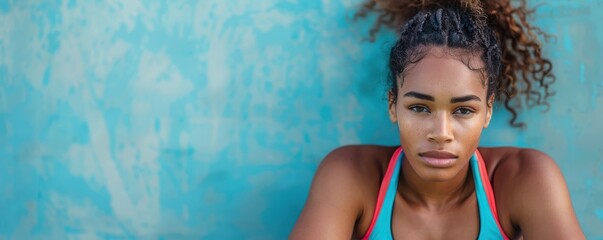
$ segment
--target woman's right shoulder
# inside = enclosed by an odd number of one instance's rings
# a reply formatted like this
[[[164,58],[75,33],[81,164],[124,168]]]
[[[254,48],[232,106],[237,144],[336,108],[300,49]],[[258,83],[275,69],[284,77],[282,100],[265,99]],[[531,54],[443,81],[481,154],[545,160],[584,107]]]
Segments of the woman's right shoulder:
[[[376,178],[377,182],[380,182],[381,178],[385,173],[390,159],[397,147],[393,146],[365,145],[345,145],[337,148],[328,153],[322,161],[319,167],[319,170],[324,169],[331,171],[338,172],[342,171],[356,176],[355,179],[370,180]]]
[[[302,238],[307,239],[335,239],[357,237],[362,235],[364,230],[369,227],[381,180],[385,172],[390,155],[395,151],[396,147],[391,147],[368,145],[350,145],[336,148],[326,155],[318,167],[311,185],[310,192],[303,210],[290,237],[292,239]]]
[[[398,146],[358,145],[349,145],[336,148],[328,154],[321,163],[316,173],[318,182],[317,184],[329,184],[324,182],[326,181],[337,184],[338,191],[345,191],[349,193],[349,199],[355,199],[362,209],[357,224],[362,228],[369,225],[371,220],[382,180],[387,170],[388,164]]]

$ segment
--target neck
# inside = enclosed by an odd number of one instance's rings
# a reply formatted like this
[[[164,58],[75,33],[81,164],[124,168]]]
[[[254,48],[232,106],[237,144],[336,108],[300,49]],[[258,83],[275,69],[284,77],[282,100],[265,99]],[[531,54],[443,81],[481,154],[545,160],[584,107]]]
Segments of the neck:
[[[461,169],[457,175],[450,179],[445,181],[428,181],[420,178],[406,159],[402,162],[401,180],[398,185],[398,192],[410,206],[424,207],[428,209],[438,211],[445,210],[458,205],[468,199],[473,193],[475,188],[474,186],[473,175],[470,171],[468,163]]]

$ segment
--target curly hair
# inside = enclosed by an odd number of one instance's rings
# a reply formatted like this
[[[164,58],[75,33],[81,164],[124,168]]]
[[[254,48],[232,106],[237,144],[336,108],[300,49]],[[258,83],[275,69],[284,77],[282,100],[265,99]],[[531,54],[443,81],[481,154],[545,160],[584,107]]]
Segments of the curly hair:
[[[453,45],[469,50],[479,50],[486,65],[486,72],[488,76],[488,95],[494,94],[497,101],[504,103],[504,107],[513,115],[509,122],[513,127],[522,127],[526,124],[517,120],[518,112],[522,107],[522,100],[529,109],[538,105],[549,108],[548,98],[555,94],[549,87],[556,81],[552,71],[552,62],[541,55],[541,43],[537,37],[542,35],[546,41],[550,36],[528,22],[528,19],[535,10],[527,8],[525,0],[519,0],[515,6],[508,0],[368,0],[355,15],[355,19],[366,17],[370,13],[378,13],[375,23],[369,32],[369,40],[374,41],[376,35],[383,26],[400,31],[400,38],[390,52],[390,91],[397,93],[396,79],[404,70],[407,64],[417,60],[420,53],[420,46],[435,45],[454,47]],[[439,29],[439,37],[429,36],[425,29]],[[443,12],[447,19],[443,22],[435,9],[449,9]],[[463,32],[463,39],[451,37]]]

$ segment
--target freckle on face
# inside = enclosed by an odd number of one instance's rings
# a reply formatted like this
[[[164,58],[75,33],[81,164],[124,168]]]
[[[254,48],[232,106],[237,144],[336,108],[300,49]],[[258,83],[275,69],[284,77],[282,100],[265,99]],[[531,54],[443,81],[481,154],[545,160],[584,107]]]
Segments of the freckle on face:
[[[462,58],[469,58],[472,63],[481,62],[480,56],[457,56],[453,54],[443,52],[441,48],[433,47],[424,58],[406,72],[402,86],[398,90],[398,100],[394,107],[399,130],[400,140],[405,150],[405,154],[409,162],[418,174],[426,179],[443,180],[453,177],[465,166],[478,145],[487,114],[486,89],[482,82],[482,77],[480,73],[467,67]],[[459,156],[458,164],[446,169],[433,169],[425,166],[418,154],[425,151],[435,149],[446,150]],[[452,114],[458,106],[469,106],[477,110],[473,116],[462,118]],[[475,95],[481,100],[453,104],[450,99],[469,95]],[[407,92],[415,92],[425,94],[433,97],[433,101],[404,97]],[[418,114],[409,110],[408,107],[413,104],[422,104],[429,110],[428,114]],[[435,142],[428,137],[445,134],[449,142]]]

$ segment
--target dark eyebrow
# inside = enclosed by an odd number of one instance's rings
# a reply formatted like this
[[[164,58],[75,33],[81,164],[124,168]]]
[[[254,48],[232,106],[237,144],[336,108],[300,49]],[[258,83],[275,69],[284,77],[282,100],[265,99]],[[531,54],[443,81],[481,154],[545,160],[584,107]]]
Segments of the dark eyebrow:
[[[455,103],[471,101],[476,101],[481,102],[481,100],[478,96],[474,95],[466,95],[468,96],[456,97],[452,98],[450,102],[451,103]]]
[[[434,101],[434,97],[432,96],[410,91],[412,92],[405,93],[403,97],[412,97],[424,100],[433,101]]]
[[[476,101],[481,102],[481,100],[478,96],[474,95],[466,95],[468,96],[456,97],[452,98],[449,103],[455,103],[471,101]],[[412,97],[424,100],[433,101],[436,99],[433,96],[416,92],[411,91],[403,95],[403,97]]]

